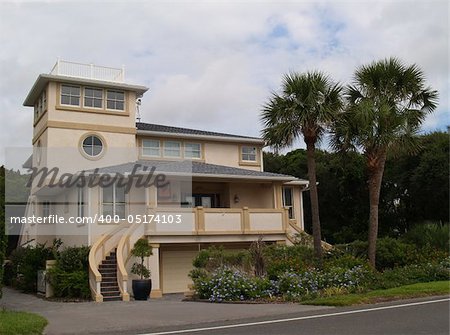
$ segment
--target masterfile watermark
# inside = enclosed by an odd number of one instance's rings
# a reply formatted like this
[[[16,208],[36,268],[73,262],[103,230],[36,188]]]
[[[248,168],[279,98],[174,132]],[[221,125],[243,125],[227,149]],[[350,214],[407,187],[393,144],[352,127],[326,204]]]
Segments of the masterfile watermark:
[[[99,168],[89,171],[84,170],[76,174],[70,173],[60,173],[60,170],[57,166],[50,169],[46,167],[40,168],[35,167],[31,168],[31,174],[26,186],[39,188],[44,186],[50,188],[61,188],[86,187],[90,188],[97,187],[108,187],[114,185],[125,188],[125,192],[128,193],[132,187],[139,188],[143,187],[145,188],[153,186],[160,188],[166,187],[169,183],[165,174],[161,173],[155,174],[156,166],[147,166],[137,163],[133,165],[131,172],[126,174],[122,173],[100,173],[101,169]]]

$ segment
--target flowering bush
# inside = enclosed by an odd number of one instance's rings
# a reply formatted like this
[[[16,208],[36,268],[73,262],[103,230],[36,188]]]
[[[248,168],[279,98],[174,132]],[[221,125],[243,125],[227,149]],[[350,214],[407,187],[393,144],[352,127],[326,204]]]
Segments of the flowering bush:
[[[272,282],[266,279],[257,277],[251,277],[240,271],[232,269],[228,267],[223,267],[218,269],[210,276],[202,276],[194,278],[193,277],[195,288],[200,299],[208,299],[212,302],[232,301],[243,300],[250,300],[264,298],[273,296],[277,294],[276,287],[272,287]]]

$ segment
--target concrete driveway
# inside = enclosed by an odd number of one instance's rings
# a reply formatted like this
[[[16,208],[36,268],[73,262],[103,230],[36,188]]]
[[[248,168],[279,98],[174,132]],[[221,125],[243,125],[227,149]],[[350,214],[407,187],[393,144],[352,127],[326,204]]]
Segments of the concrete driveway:
[[[183,302],[181,295],[169,296],[159,299],[144,301],[118,302],[93,303],[95,302],[67,303],[47,301],[32,295],[24,294],[6,287],[3,287],[3,297],[0,301],[0,308],[33,312],[44,316],[49,322],[45,333],[50,335],[77,334],[136,334],[152,330],[164,329],[168,327],[183,326],[206,323],[259,318],[264,318],[310,311],[316,311],[331,308],[320,306],[306,306],[295,304],[218,304],[194,302]]]

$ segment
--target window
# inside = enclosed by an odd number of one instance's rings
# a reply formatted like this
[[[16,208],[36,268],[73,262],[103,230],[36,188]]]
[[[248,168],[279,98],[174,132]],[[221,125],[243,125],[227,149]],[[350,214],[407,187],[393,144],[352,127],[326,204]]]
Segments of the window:
[[[181,155],[181,146],[180,142],[170,141],[165,141],[164,144],[164,157],[180,157]]]
[[[80,217],[84,217],[85,215],[85,192],[84,188],[80,187],[78,188],[77,205],[77,216]]]
[[[88,156],[93,157],[99,156],[103,150],[103,144],[100,138],[94,135],[90,135],[83,140],[82,144],[82,148],[83,150]]]
[[[103,210],[103,216],[117,216],[122,219],[125,218],[125,186],[118,186],[116,183],[111,185],[103,188],[103,205],[102,203]]]
[[[37,165],[40,165],[42,156],[42,147],[40,139],[37,143],[35,150],[36,157],[36,161]]]
[[[143,139],[142,144],[142,154],[145,156],[156,157],[160,157],[161,155],[160,146],[160,142],[159,140],[155,140]]]
[[[46,110],[46,102],[47,104],[46,95],[46,90],[44,89],[41,95],[35,105],[35,119],[38,119],[41,114]]]
[[[61,104],[64,105],[80,106],[80,100],[81,88],[78,86],[61,85]]]
[[[107,93],[107,109],[118,110],[124,110],[124,92],[118,91],[114,91],[108,90]]]
[[[243,146],[241,149],[241,160],[243,161],[256,162],[257,160],[257,148],[255,147]]]
[[[289,218],[292,219],[294,218],[293,203],[293,189],[290,187],[283,187],[283,207],[287,207],[288,209],[289,214]]]
[[[184,148],[184,157],[187,158],[200,159],[201,157],[201,144],[197,143],[185,143]]]
[[[84,91],[84,106],[86,107],[99,108],[103,108],[103,91],[102,89],[92,88],[85,88]]]
[[[49,201],[44,201],[42,204],[42,217],[49,217],[51,212],[51,205]]]

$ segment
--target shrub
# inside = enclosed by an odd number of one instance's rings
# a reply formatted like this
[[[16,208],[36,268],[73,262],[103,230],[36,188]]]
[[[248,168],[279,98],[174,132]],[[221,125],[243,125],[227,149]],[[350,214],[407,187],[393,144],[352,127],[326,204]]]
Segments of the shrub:
[[[14,250],[11,254],[10,259],[12,263],[12,269],[13,285],[26,292],[36,292],[37,288],[37,271],[45,269],[46,260],[54,259],[57,254],[57,247],[58,249],[60,244],[57,240],[52,247],[48,247],[44,244],[39,244],[35,246],[20,247]]]
[[[194,279],[194,286],[200,299],[208,299],[212,302],[232,301],[243,300],[250,300],[275,296],[277,291],[272,282],[266,279],[258,277],[252,277],[238,270],[232,269],[228,267],[223,267],[216,270],[215,272],[208,276],[198,277]]]
[[[450,256],[438,262],[430,262],[422,264],[413,264],[386,270],[382,273],[380,273],[370,286],[370,288],[377,289],[382,289],[423,282],[446,280],[450,280]]]
[[[89,255],[89,247],[83,246],[81,247],[67,247],[58,255],[56,265],[48,271],[49,279],[54,291],[55,297],[64,298],[73,298],[88,299],[90,298],[89,277],[89,263],[88,259]]]
[[[448,252],[450,248],[450,233],[449,224],[432,223],[428,222],[428,223],[417,224],[411,229],[403,236],[403,240],[407,242],[415,245],[420,248],[436,249],[441,251]]]
[[[303,272],[314,267],[316,264],[313,249],[302,245],[287,246],[277,245],[272,245],[264,249],[264,255],[265,253],[266,270],[267,274],[270,279],[275,280],[284,273],[289,272]]]
[[[232,267],[238,269],[242,271],[248,270],[250,266],[250,254],[248,250],[234,251],[236,250],[226,250],[222,247],[211,246],[207,249],[201,250],[193,260],[193,266],[197,268],[204,269],[210,272],[214,271],[219,268],[224,267]]]

